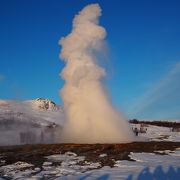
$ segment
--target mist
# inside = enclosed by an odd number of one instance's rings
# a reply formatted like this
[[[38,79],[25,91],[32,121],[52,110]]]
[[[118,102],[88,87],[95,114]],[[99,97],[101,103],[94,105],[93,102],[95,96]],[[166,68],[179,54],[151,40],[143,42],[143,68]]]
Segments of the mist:
[[[133,141],[131,131],[127,122],[124,118],[113,106],[103,86],[102,80],[106,75],[105,69],[99,66],[97,56],[96,57],[97,52],[103,52],[104,41],[106,36],[106,31],[103,27],[99,25],[99,18],[101,15],[101,7],[97,4],[91,4],[82,9],[74,18],[72,30],[70,34],[60,39],[59,43],[62,47],[60,58],[64,60],[65,66],[61,73],[61,77],[65,82],[65,86],[61,89],[60,94],[64,103],[64,110],[66,119],[61,136],[61,142],[68,143],[116,143]]]
[[[179,109],[180,103],[176,100],[180,100],[180,94],[176,93],[180,91],[180,83],[179,79],[180,75],[180,63],[178,60],[170,69],[169,67],[169,71],[156,82],[153,83],[151,87],[147,89],[143,95],[140,96],[142,97],[137,98],[137,102],[133,103],[129,109],[130,111],[129,113],[131,117],[139,117],[145,119],[165,119],[163,120],[170,119],[179,119],[180,115]],[[173,106],[176,105],[176,107]]]
[[[12,100],[10,101],[0,100],[0,146],[10,145],[33,144],[47,144],[58,143],[58,136],[61,129],[61,125],[63,122],[63,112],[59,111],[51,110],[44,110],[39,107],[40,103],[36,100],[24,101],[18,101]],[[60,116],[61,122],[59,119]]]

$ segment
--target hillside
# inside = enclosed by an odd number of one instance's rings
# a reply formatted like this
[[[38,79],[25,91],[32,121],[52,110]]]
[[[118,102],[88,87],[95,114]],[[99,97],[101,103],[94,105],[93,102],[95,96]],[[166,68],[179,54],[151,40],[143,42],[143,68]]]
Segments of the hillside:
[[[39,98],[33,100],[23,101],[1,100],[0,101],[0,145],[4,145],[33,143],[38,143],[43,140],[45,144],[46,143],[50,143],[53,139],[48,137],[53,135],[48,135],[48,131],[55,131],[52,133],[56,133],[57,128],[59,132],[61,128],[64,120],[64,116],[63,111],[61,106],[57,105],[52,101],[48,99]]]

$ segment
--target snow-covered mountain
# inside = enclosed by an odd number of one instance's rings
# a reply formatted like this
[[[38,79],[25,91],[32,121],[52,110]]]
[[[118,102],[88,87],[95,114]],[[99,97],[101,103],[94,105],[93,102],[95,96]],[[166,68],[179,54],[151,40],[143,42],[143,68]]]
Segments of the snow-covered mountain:
[[[48,99],[38,98],[37,99],[25,101],[0,100],[0,122],[1,126],[0,128],[2,128],[4,123],[9,123],[9,125],[16,123],[34,125],[47,126],[53,123],[57,124],[58,125],[62,125],[64,118],[64,116],[63,111],[61,106],[57,105],[52,101]]]
[[[62,108],[58,105],[55,104],[52,100],[41,98],[36,98],[38,99],[27,101],[25,101],[31,103],[31,106],[36,109],[40,110],[55,111],[62,111]]]
[[[61,106],[57,105],[52,101],[48,99],[38,98],[37,99],[25,101],[4,100],[0,100],[0,145],[24,144],[39,143],[47,143],[56,142],[56,137],[60,134],[64,120],[64,115],[63,110]]]

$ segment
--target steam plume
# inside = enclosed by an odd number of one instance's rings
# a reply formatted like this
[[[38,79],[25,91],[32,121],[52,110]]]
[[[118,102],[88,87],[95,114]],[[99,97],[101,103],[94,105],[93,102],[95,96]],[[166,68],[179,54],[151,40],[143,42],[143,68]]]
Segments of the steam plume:
[[[60,45],[62,45],[62,50],[60,56],[65,61],[66,65],[61,74],[62,77],[65,81],[65,85],[61,91],[61,95],[64,102],[64,107],[67,119],[66,123],[65,123],[62,135],[63,142],[78,143],[109,143],[126,142],[131,140],[131,134],[128,125],[120,115],[113,107],[106,94],[101,82],[106,73],[104,69],[98,65],[95,54],[102,49],[103,41],[106,36],[106,32],[104,28],[99,25],[99,17],[101,14],[101,10],[98,4],[92,4],[87,6],[74,17],[73,24],[73,28],[71,33],[60,41]]]

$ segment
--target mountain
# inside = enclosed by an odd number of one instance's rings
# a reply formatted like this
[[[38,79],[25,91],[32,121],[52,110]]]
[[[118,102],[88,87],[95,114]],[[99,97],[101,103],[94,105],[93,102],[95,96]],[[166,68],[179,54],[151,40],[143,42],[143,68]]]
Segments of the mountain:
[[[43,126],[47,126],[53,123],[57,124],[58,125],[62,125],[64,118],[63,110],[61,106],[57,105],[52,101],[48,99],[38,98],[37,99],[25,101],[16,101],[10,100],[6,101],[4,100],[0,100],[0,123],[2,126],[4,121],[4,123],[8,121],[10,124],[16,122],[21,124],[38,125]]]
[[[64,121],[64,117],[63,108],[52,101],[48,99],[40,98],[36,98],[38,99],[24,101],[6,100],[0,100],[0,145],[18,144],[26,143],[24,144],[31,143],[40,143],[43,139],[44,143],[49,143],[55,140],[55,135],[62,129],[62,125]]]

